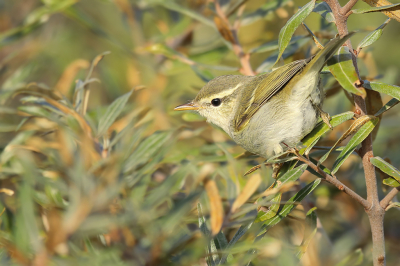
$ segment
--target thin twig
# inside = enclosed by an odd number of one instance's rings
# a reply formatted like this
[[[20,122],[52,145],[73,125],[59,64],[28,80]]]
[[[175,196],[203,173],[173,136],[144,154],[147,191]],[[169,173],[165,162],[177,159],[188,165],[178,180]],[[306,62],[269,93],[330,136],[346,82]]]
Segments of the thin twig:
[[[341,14],[347,16],[347,18],[350,14],[350,11],[358,1],[359,0],[350,0],[346,5],[341,8],[340,12]]]
[[[397,194],[400,190],[400,187],[396,187],[398,188],[394,188],[381,200],[380,205],[383,209],[386,209],[390,203],[391,201]]]
[[[306,164],[321,175],[323,176],[326,181],[335,186],[340,190],[344,192],[361,204],[365,209],[369,209],[371,206],[367,200],[363,198],[351,189],[349,188],[337,179],[328,174],[320,169],[319,167],[309,160],[300,154],[298,151],[294,150],[293,152],[298,158],[298,159]]]

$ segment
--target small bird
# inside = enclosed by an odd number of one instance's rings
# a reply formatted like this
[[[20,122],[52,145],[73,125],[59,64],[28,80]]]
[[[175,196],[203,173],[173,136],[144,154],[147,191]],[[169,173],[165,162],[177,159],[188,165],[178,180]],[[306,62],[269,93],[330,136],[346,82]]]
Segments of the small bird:
[[[295,61],[278,68],[269,73],[256,76],[226,75],[215,78],[207,83],[199,92],[192,102],[175,107],[176,111],[191,110],[196,111],[210,122],[220,127],[238,144],[251,153],[258,155],[267,159],[283,152],[289,147],[293,147],[315,127],[319,116],[330,117],[321,110],[324,97],[323,89],[321,85],[320,73],[330,57],[351,37],[353,32],[341,38],[337,37],[328,42],[315,56],[307,59]]]

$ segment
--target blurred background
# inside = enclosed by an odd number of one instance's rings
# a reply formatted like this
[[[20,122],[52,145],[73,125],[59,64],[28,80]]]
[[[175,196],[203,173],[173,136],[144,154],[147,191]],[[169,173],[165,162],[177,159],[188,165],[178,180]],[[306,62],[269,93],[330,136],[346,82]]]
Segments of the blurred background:
[[[133,112],[141,113],[139,121],[147,126],[141,131],[141,138],[146,138],[156,132],[172,132],[164,141],[163,156],[145,173],[150,179],[149,191],[160,186],[184,164],[193,168],[180,179],[181,184],[164,207],[158,206],[158,213],[148,217],[148,226],[160,227],[163,223],[155,223],[163,218],[176,200],[187,197],[187,192],[201,189],[200,175],[216,178],[224,205],[232,198],[226,176],[235,176],[238,194],[248,178],[242,175],[253,166],[263,161],[259,158],[232,159],[245,151],[233,143],[223,131],[207,123],[197,114],[174,112],[173,108],[194,98],[199,89],[213,77],[226,74],[239,74],[240,63],[231,48],[215,28],[211,1],[203,0],[184,1],[162,0],[41,0],[0,0],[0,120],[0,150],[5,151],[7,146],[21,131],[22,117],[13,111],[21,104],[17,98],[11,98],[14,91],[33,83],[56,91],[72,102],[77,79],[84,80],[92,60],[99,54],[110,51],[95,68],[92,77],[99,81],[91,83],[86,119],[93,124],[116,98],[132,90],[132,95],[122,113],[125,117]],[[184,252],[171,262],[171,255],[162,248],[158,250],[152,246],[158,241],[166,241],[171,232],[180,228],[178,223],[162,236],[146,231],[146,222],[131,223],[128,215],[121,225],[107,219],[108,212],[104,210],[100,226],[95,224],[94,217],[78,231],[68,234],[72,242],[87,244],[67,244],[67,250],[54,250],[45,256],[60,266],[78,262],[88,265],[100,265],[112,262],[133,265],[200,265],[204,258],[204,239],[196,235],[197,210],[189,208],[178,222],[187,225],[186,230],[192,240],[186,247],[179,246]],[[332,186],[322,183],[305,203],[307,209],[316,205],[319,220],[325,232],[320,238],[325,238],[326,248],[317,239],[308,256],[301,261],[305,265],[334,265],[359,248],[365,253],[361,265],[370,265],[371,239],[368,219],[362,207]],[[253,69],[260,73],[271,70],[277,50],[277,38],[280,30],[297,9],[308,2],[301,0],[248,0],[240,17],[239,40],[244,50],[251,53],[250,61]],[[400,23],[392,19],[385,28],[382,37],[358,56],[361,75],[365,78],[400,86]],[[18,216],[18,200],[2,194],[2,204],[7,211],[2,215],[0,250],[2,265],[27,262],[33,259],[40,249],[28,248],[24,251],[16,241],[19,233],[10,225],[27,216]],[[255,265],[295,265],[285,255],[290,249],[286,243],[299,245],[299,226],[294,218],[285,220],[272,229]],[[400,167],[399,147],[400,143],[399,109],[396,107],[384,114],[374,145],[374,155],[390,159],[394,166]],[[388,265],[397,265],[400,258],[400,218],[398,209],[394,208],[387,212],[385,223]],[[326,112],[334,115],[354,109],[343,90],[339,88],[330,74],[323,74],[327,97],[324,107]],[[351,39],[354,47],[371,31],[380,26],[387,18],[382,12],[349,16],[349,30],[360,31]],[[360,158],[352,154],[336,175],[340,180],[365,197],[365,185]],[[298,38],[284,53],[285,63],[304,58],[316,52],[317,48],[306,30],[300,26],[294,35]],[[318,13],[313,13],[304,21],[323,44],[337,33],[335,25],[326,22]],[[33,219],[37,221],[39,242],[46,242],[45,229],[42,224],[44,210],[50,211],[53,202],[46,207],[33,196]],[[325,136],[318,146],[332,146],[351,123],[347,122]],[[18,174],[8,174],[3,172],[1,176],[2,186],[17,191],[22,188]],[[270,168],[261,171],[265,179],[257,191],[262,192],[272,183]],[[84,241],[100,234],[112,235],[109,241],[89,245]],[[199,197],[207,217],[209,206],[204,193]],[[110,255],[96,261],[92,257],[100,256],[100,250],[106,247]],[[238,1],[222,0],[221,5],[227,10]],[[306,183],[315,178],[307,172],[300,179]],[[234,226],[226,230],[228,240],[234,232]],[[359,1],[355,7],[368,7],[366,3]],[[382,184],[381,197],[389,189]],[[145,210],[133,208],[133,212],[145,214]],[[383,104],[389,101],[390,97],[382,95]],[[27,246],[32,245],[33,238],[28,238]],[[334,160],[330,159],[326,164],[330,167]],[[133,244],[126,238],[132,234]],[[135,227],[145,231],[135,233]],[[119,196],[126,200],[123,190]],[[116,132],[123,127],[115,125]],[[231,19],[236,19],[237,9]],[[14,249],[6,248],[13,243]]]

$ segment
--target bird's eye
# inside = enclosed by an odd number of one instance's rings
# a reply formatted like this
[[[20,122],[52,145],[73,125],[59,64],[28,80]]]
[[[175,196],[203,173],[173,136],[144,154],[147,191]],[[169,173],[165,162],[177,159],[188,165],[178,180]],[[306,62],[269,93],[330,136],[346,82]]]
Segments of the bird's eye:
[[[220,105],[221,103],[221,99],[217,98],[211,100],[211,104],[216,107]]]

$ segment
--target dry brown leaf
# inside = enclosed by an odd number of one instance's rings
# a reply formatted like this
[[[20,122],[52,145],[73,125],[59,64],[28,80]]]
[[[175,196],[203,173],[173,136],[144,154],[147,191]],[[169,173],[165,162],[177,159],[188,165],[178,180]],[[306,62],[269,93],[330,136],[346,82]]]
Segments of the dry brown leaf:
[[[230,30],[229,26],[226,21],[217,16],[214,16],[214,22],[216,26],[222,37],[226,40],[231,43],[235,43],[235,40],[231,30]]]
[[[386,0],[363,0],[363,1],[371,6],[376,7],[378,7],[392,5],[392,3]],[[383,13],[390,18],[397,20],[399,23],[400,21],[400,10],[395,10],[393,11],[385,11],[381,12]]]
[[[224,213],[221,198],[216,184],[214,180],[206,180],[205,183],[205,187],[210,203],[210,215],[211,227],[212,235],[214,235],[218,234],[221,229],[223,222],[224,217]]]
[[[87,60],[79,59],[77,59],[70,63],[64,71],[62,75],[55,86],[54,89],[59,92],[63,95],[67,96],[71,85],[77,74],[79,70],[88,68],[90,64]]]
[[[262,179],[260,174],[255,174],[250,177],[250,178],[241,192],[234,202],[232,206],[232,210],[230,211],[234,212],[244,204],[253,194],[257,189],[261,183]]]

